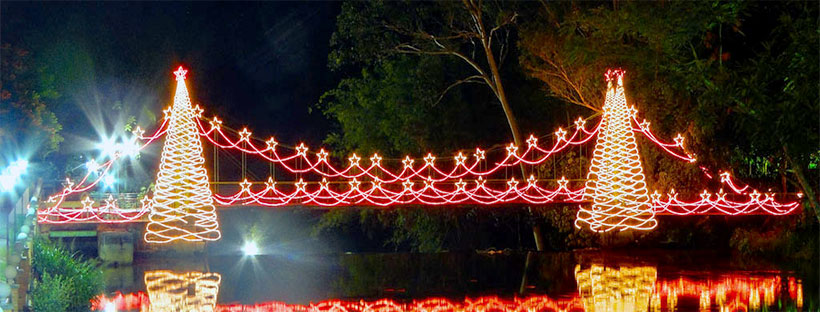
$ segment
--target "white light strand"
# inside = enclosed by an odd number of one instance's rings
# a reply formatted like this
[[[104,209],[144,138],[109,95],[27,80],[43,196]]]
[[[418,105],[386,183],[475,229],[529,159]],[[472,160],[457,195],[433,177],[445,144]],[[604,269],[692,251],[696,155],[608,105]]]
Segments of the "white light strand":
[[[166,117],[170,119],[156,182],[151,213],[144,237],[145,241],[151,243],[166,243],[180,240],[191,242],[218,240],[221,236],[214,204],[204,163],[203,151],[195,121],[199,112],[192,107],[185,82],[185,71],[181,66],[176,72],[177,85],[173,106]]]

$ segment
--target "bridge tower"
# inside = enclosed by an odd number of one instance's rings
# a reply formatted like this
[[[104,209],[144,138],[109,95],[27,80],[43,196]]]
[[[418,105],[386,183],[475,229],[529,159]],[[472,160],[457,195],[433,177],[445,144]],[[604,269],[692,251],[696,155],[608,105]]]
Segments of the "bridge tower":
[[[657,224],[648,193],[635,137],[631,121],[636,111],[633,107],[628,107],[623,86],[623,70],[611,70],[606,73],[607,91],[603,111],[602,125],[597,140],[586,182],[585,197],[593,202],[591,207],[580,207],[575,223],[577,227],[587,227],[595,232],[621,231],[630,229],[649,230],[655,228]]]
[[[176,241],[197,242],[217,240],[221,237],[208,177],[204,164],[203,149],[198,128],[195,120],[202,111],[192,106],[185,82],[186,71],[180,66],[175,73],[177,83],[173,105],[166,113],[165,118],[169,118],[167,131],[161,157],[161,162],[156,180],[151,212],[144,237],[145,241],[151,243],[166,243]]]

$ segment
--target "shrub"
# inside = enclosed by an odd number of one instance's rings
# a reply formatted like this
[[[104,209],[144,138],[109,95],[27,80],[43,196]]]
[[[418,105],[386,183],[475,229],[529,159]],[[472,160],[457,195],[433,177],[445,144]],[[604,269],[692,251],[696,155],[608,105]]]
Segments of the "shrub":
[[[50,312],[69,311],[69,304],[71,300],[71,294],[72,284],[69,278],[62,276],[53,276],[47,273],[42,275],[40,280],[35,280],[33,291],[31,295],[32,307],[34,311]]]
[[[81,259],[64,248],[39,237],[35,242],[33,251],[32,266],[35,278],[35,291],[39,291],[38,287],[47,288],[41,292],[56,291],[58,283],[53,280],[59,278],[62,283],[71,286],[66,289],[68,296],[65,298],[55,296],[53,300],[65,300],[67,307],[64,311],[88,311],[91,300],[103,290],[103,280],[102,273],[98,268],[95,261]],[[46,284],[46,277],[50,278],[50,284]],[[52,300],[53,299],[41,297],[40,299]],[[34,305],[34,296],[32,300]]]

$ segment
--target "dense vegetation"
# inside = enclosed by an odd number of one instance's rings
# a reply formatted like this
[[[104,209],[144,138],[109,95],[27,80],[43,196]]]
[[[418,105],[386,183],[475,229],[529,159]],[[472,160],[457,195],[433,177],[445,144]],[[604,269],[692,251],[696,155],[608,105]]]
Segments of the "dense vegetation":
[[[406,249],[422,251],[482,248],[533,248],[529,226],[542,225],[548,248],[560,250],[614,244],[687,248],[705,247],[732,248],[748,254],[773,254],[777,251],[816,259],[818,225],[817,198],[820,131],[818,98],[818,7],[810,3],[794,1],[776,2],[709,1],[693,3],[601,2],[509,2],[481,1],[435,3],[377,2],[344,2],[332,40],[329,66],[345,78],[316,105],[339,126],[326,140],[342,153],[379,151],[392,156],[454,150],[467,147],[516,141],[521,133],[544,133],[579,116],[591,116],[600,111],[604,86],[602,73],[608,68],[621,67],[627,71],[627,96],[653,125],[653,131],[669,138],[681,131],[700,162],[714,168],[731,168],[732,174],[764,190],[805,194],[802,213],[785,218],[661,218],[663,230],[645,234],[636,243],[578,231],[572,225],[575,207],[535,207],[530,214],[524,207],[440,209],[423,208],[339,210],[325,214],[315,233],[344,232],[370,242],[369,248]],[[673,159],[643,141],[641,153],[650,188],[694,193],[717,186],[705,183],[699,168]],[[588,161],[589,150],[575,150],[538,170],[540,176],[584,177],[578,168]]]
[[[54,104],[52,100],[60,96],[54,85],[54,76],[49,74],[44,67],[33,60],[30,51],[4,42],[0,47],[0,66],[2,74],[0,82],[0,150],[13,150],[24,152],[26,155],[12,155],[15,157],[34,157],[39,160],[56,150],[63,139],[59,133],[62,127],[53,111]],[[7,163],[0,159],[0,165]],[[11,155],[2,155],[9,158]],[[11,158],[8,162],[16,160]]]
[[[34,278],[31,296],[32,308],[36,311],[89,311],[91,299],[97,296],[102,290],[104,286],[102,273],[95,261],[82,259],[74,253],[70,252],[62,246],[58,245],[43,238],[37,238],[34,243],[32,259],[32,271]]]

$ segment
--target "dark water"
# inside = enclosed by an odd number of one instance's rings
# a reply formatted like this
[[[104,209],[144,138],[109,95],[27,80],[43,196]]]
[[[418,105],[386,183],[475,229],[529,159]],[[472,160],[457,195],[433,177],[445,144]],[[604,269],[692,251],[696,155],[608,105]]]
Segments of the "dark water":
[[[708,251],[659,251],[586,251],[566,253],[477,253],[293,255],[280,253],[256,256],[218,255],[203,257],[137,259],[133,266],[105,269],[107,291],[95,305],[99,311],[439,311],[786,311],[818,311],[818,273],[814,265],[741,258]]]

